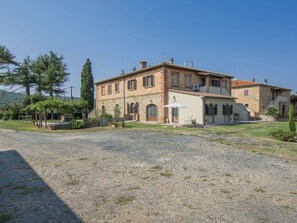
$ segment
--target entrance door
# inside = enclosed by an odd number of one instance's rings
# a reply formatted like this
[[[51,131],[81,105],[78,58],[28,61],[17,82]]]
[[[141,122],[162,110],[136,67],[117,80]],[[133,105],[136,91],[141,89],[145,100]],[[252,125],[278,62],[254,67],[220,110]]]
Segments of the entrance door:
[[[172,108],[172,122],[177,123],[179,122],[178,117],[179,117],[178,112],[178,108]]]
[[[153,104],[149,105],[147,107],[147,121],[157,121],[157,106]]]
[[[282,109],[281,112],[282,110],[281,115],[283,118],[285,115],[286,105],[282,104]]]

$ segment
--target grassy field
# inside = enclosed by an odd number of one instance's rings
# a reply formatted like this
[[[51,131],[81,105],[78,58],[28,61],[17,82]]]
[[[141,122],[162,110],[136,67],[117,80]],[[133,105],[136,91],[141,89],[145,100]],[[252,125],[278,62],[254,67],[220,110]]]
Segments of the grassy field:
[[[49,131],[32,126],[31,122],[13,121],[0,121],[0,128],[12,129],[18,131],[52,132],[59,133],[83,132],[100,131],[115,131],[146,130],[167,132],[171,134],[189,134],[204,137],[216,143],[233,147],[237,149],[252,151],[252,152],[297,160],[297,142],[284,142],[278,141],[269,136],[270,132],[277,129],[288,130],[288,122],[261,122],[246,124],[223,126],[217,126],[202,128],[194,128],[180,127],[174,128],[173,126],[137,123],[133,122],[126,122],[126,128],[122,129],[118,128],[115,129],[107,127],[99,127],[75,130],[63,130]]]

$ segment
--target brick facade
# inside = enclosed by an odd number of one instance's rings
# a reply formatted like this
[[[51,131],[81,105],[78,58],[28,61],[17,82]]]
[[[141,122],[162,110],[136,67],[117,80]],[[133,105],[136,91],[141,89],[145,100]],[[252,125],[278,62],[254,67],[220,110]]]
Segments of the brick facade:
[[[192,88],[192,84],[197,84],[202,85],[206,83],[205,79],[208,76],[204,74],[199,74],[200,71],[195,69],[172,65],[165,63],[162,64],[151,67],[143,68],[137,71],[96,83],[96,109],[102,112],[102,107],[105,106],[106,113],[114,115],[114,109],[117,104],[119,105],[122,117],[131,118],[141,121],[147,121],[147,106],[152,105],[157,105],[157,122],[163,123],[167,120],[168,109],[164,107],[168,102],[168,89],[191,90]],[[225,87],[229,93],[231,90],[231,77],[226,75],[217,75],[220,82],[226,82]],[[144,77],[149,77],[153,76],[153,86],[144,86]],[[178,74],[178,86],[173,86],[172,79],[172,74]],[[138,105],[137,116],[135,116],[134,111],[131,107],[131,104]],[[128,89],[135,86],[134,80],[136,81],[136,89]],[[190,78],[190,83],[188,80],[186,87],[186,78]],[[119,91],[115,92],[116,84],[118,87]],[[111,92],[108,92],[109,86],[111,86]],[[207,79],[211,80],[216,75]],[[103,87],[105,92],[101,92]]]
[[[254,82],[240,81],[239,79],[237,86],[236,83],[238,81],[233,81],[232,90],[232,96],[236,97],[236,102],[247,106],[253,113],[251,116],[256,117],[261,114],[265,114],[266,111],[269,105],[272,105],[279,109],[281,113],[281,116],[287,116],[289,109],[290,93],[290,89],[282,88]]]

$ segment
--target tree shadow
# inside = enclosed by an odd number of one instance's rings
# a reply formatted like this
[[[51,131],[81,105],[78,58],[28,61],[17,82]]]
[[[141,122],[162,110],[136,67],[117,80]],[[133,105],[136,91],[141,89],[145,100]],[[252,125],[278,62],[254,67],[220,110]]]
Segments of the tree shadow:
[[[13,150],[0,152],[0,222],[83,222],[56,194],[39,176],[17,151]]]

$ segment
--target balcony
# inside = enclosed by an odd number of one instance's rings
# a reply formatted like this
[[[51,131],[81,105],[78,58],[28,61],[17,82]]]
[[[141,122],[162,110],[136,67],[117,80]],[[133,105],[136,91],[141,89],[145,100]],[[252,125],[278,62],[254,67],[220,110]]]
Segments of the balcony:
[[[205,93],[210,93],[224,95],[230,96],[229,92],[224,88],[211,86],[208,87],[209,91],[207,92],[207,86],[201,86],[199,89],[199,91]]]

